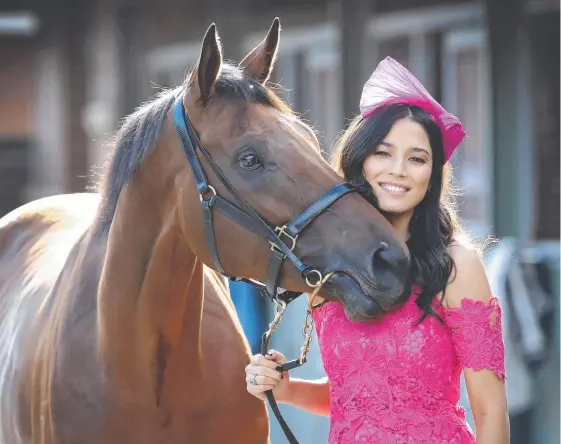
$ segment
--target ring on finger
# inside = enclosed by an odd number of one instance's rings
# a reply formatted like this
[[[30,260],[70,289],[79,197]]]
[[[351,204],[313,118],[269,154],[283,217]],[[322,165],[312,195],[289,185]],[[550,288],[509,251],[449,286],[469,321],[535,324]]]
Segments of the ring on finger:
[[[258,375],[257,374],[253,374],[251,378],[248,379],[248,383],[251,385],[257,385],[257,383],[256,379]]]

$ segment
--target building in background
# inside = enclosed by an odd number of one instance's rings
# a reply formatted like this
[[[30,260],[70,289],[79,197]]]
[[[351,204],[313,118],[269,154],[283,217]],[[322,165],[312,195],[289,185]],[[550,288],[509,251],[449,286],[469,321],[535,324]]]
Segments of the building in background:
[[[273,80],[282,83],[287,101],[318,129],[326,152],[347,120],[358,112],[358,101],[363,84],[380,60],[389,54],[410,68],[439,100],[462,119],[470,135],[454,157],[455,177],[463,191],[461,212],[470,229],[476,233],[520,236],[526,239],[559,239],[559,6],[557,1],[531,0],[474,2],[448,1],[316,0],[275,2],[251,0],[214,0],[202,6],[193,1],[163,0],[155,3],[147,0],[59,0],[39,1],[25,9],[18,8],[19,0],[10,8],[7,0],[0,10],[0,89],[0,132],[4,170],[2,187],[2,212],[29,199],[58,192],[83,190],[94,177],[92,167],[103,163],[103,146],[122,117],[162,88],[179,83],[197,57],[203,33],[212,20],[217,23],[227,57],[238,61],[266,32],[273,16],[280,15],[283,28],[279,58]]]
[[[361,87],[381,59],[389,55],[410,68],[442,104],[461,118],[469,136],[452,159],[457,183],[463,192],[460,201],[461,215],[472,232],[515,238],[523,249],[528,249],[550,270],[544,286],[550,288],[554,307],[553,375],[559,380],[559,327],[560,127],[559,101],[560,95],[559,1],[555,0],[486,0],[482,1],[436,0],[210,0],[203,3],[192,0],[34,0],[27,1],[3,0],[0,11],[0,216],[28,200],[56,193],[82,191],[96,182],[96,173],[103,163],[103,152],[120,119],[163,87],[177,85],[198,57],[202,36],[210,23],[216,21],[227,59],[238,60],[265,35],[273,17],[280,16],[283,29],[279,57],[272,79],[283,86],[282,94],[318,131],[326,154],[345,123],[357,113]],[[559,399],[541,402],[542,410],[534,412],[532,427],[546,432],[535,443],[559,442],[558,425],[548,416],[559,418]],[[305,443],[326,436],[326,420],[304,416],[287,408],[287,418]],[[297,304],[277,334],[279,349],[298,351],[302,309]],[[298,371],[310,377],[322,373],[316,349],[310,363]],[[249,312],[262,312],[263,303],[254,303],[241,316],[250,322]],[[253,344],[258,330],[246,329]]]

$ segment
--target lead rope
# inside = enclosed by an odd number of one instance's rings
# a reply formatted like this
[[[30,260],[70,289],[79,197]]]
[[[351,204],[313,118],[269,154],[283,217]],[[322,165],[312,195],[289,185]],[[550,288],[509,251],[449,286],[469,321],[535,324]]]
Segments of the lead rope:
[[[313,310],[317,308],[320,304],[314,305],[315,300],[324,285],[332,276],[333,271],[322,278],[320,274],[318,280],[313,286],[307,278],[306,283],[314,289],[308,300],[308,305],[302,331],[304,338],[304,342],[301,348],[300,356],[294,360],[280,365],[282,372],[296,368],[302,365],[307,361],[307,357],[312,339],[313,327]],[[275,299],[275,315],[273,320],[269,325],[269,329],[263,334],[261,354],[265,355],[269,350],[269,345],[272,334],[277,328],[282,319],[287,306],[286,302]],[[265,392],[272,410],[280,425],[287,439],[290,444],[299,444],[299,443],[281,414],[271,389]]]

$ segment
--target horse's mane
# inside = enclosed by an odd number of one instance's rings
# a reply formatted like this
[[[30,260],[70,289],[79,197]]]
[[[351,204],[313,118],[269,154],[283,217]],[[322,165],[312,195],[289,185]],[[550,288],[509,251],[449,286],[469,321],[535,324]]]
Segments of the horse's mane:
[[[98,214],[99,226],[98,233],[106,234],[112,222],[120,194],[144,160],[151,152],[159,135],[168,112],[175,100],[184,91],[185,85],[172,89],[163,91],[152,100],[142,105],[134,112],[124,119],[117,133],[113,144],[114,148],[107,159],[107,172],[103,175],[99,187],[101,198],[101,202]],[[270,89],[244,74],[240,69],[228,63],[224,63],[215,85],[215,99],[236,100],[267,105],[287,114],[292,114],[292,110]],[[190,72],[186,78],[192,77]]]

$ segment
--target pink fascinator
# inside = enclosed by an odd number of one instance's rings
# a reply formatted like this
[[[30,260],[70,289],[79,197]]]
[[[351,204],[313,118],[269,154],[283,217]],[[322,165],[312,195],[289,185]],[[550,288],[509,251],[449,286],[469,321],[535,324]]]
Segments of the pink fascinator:
[[[390,57],[386,57],[378,66],[364,86],[360,102],[360,109],[361,115],[365,119],[372,115],[379,108],[388,105],[399,103],[417,106],[430,114],[441,129],[444,148],[444,164],[448,161],[456,148],[462,141],[466,134],[459,119],[452,114],[447,112],[429,93],[417,78],[404,67]]]

